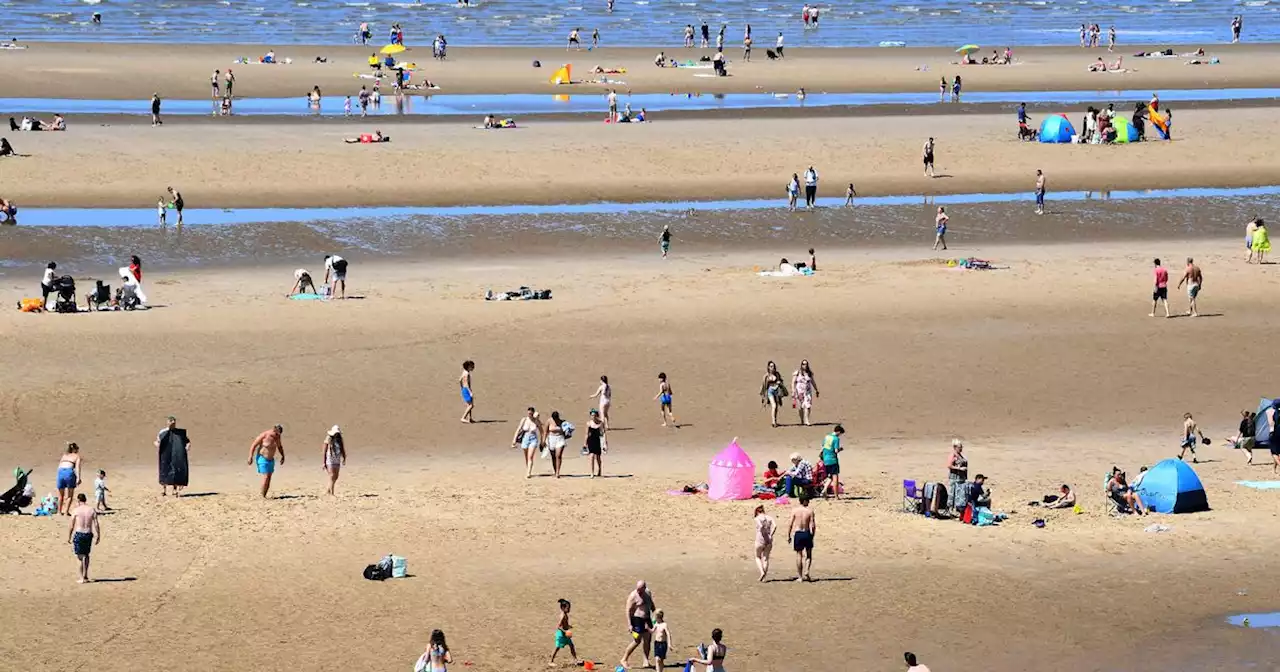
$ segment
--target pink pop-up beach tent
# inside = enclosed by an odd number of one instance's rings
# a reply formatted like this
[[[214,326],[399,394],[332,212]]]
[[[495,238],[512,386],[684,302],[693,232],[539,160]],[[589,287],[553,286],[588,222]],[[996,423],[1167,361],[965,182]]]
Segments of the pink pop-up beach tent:
[[[708,499],[713,500],[743,500],[752,498],[755,474],[753,461],[740,446],[735,438],[732,442],[715,456],[710,463],[708,478]]]

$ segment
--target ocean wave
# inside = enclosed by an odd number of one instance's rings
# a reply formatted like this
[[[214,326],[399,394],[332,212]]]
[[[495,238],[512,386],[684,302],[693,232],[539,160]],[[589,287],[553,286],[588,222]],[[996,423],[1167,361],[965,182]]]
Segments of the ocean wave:
[[[916,13],[920,12],[920,8],[916,6],[910,5],[903,6],[894,6],[891,8],[895,11],[903,13]]]

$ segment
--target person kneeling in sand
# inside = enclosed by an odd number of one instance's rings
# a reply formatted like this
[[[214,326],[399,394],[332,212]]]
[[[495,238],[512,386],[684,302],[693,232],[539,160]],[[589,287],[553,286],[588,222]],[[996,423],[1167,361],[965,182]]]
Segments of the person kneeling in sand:
[[[1054,509],[1073,508],[1076,504],[1076,497],[1069,485],[1063,484],[1060,489],[1060,498],[1049,505],[1045,508]]]
[[[390,142],[390,137],[382,135],[380,130],[376,130],[374,134],[363,134],[354,138],[343,138],[344,143],[351,144],[364,144]]]

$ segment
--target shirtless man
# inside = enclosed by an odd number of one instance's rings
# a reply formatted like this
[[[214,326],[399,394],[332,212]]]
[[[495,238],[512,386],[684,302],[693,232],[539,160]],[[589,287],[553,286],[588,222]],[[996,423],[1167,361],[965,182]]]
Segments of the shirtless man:
[[[261,496],[265,499],[268,493],[276,464],[275,459],[276,453],[279,452],[279,464],[283,465],[285,461],[285,453],[282,441],[283,426],[278,424],[257,436],[251,446],[251,452],[247,462],[250,466],[256,463],[257,472],[263,476],[261,488]]]
[[[470,424],[474,422],[473,416],[474,406],[474,399],[472,373],[475,367],[474,361],[470,360],[465,360],[462,365],[462,372],[459,378],[460,394],[465,406],[464,414],[461,418],[461,422]]]
[[[652,595],[648,590],[645,581],[637,581],[636,588],[628,596],[625,608],[629,627],[633,640],[626,649],[619,665],[624,668],[629,668],[628,660],[637,647],[642,647],[643,656],[642,667],[648,667],[652,633],[652,614],[654,607]]]
[[[90,555],[92,546],[100,542],[101,536],[98,515],[94,508],[88,505],[85,494],[81,493],[76,496],[77,504],[71,514],[71,520],[68,533],[68,543],[72,544],[74,552],[79,561],[79,578],[77,583],[83,584],[92,581],[89,577]]]
[[[1187,315],[1194,317],[1198,317],[1197,298],[1200,290],[1202,286],[1203,278],[1201,269],[1194,264],[1193,258],[1188,257],[1186,261],[1186,267],[1184,273],[1177,286],[1180,290],[1184,283],[1187,284],[1187,289],[1189,300],[1189,308]]]
[[[1183,459],[1188,449],[1190,449],[1193,457],[1193,463],[1197,463],[1195,447],[1197,439],[1203,440],[1203,435],[1193,418],[1191,413],[1184,413],[1184,437],[1181,444],[1181,451],[1178,457],[1179,461]]]
[[[802,495],[799,499],[799,504],[791,510],[791,518],[788,529],[788,541],[792,542],[797,556],[797,574],[796,581],[811,581],[810,574],[812,562],[813,539],[816,532],[816,523],[813,510],[809,508],[809,497]]]

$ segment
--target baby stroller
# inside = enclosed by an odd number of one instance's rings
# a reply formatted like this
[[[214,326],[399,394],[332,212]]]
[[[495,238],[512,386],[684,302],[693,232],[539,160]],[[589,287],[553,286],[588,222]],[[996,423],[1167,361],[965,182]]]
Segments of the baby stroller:
[[[75,290],[75,282],[73,277],[69,275],[63,275],[53,281],[51,286],[56,294],[55,304],[53,310],[58,313],[74,313],[78,312]]]
[[[30,470],[25,471],[19,468],[15,469],[16,483],[12,488],[0,495],[0,514],[11,513],[20,513],[21,508],[30,506],[32,502],[32,497],[23,494],[27,486]]]

